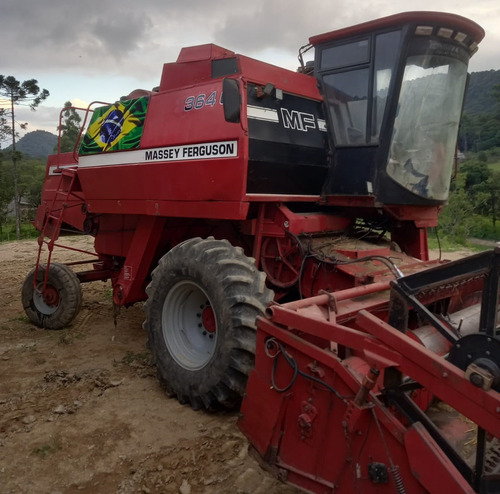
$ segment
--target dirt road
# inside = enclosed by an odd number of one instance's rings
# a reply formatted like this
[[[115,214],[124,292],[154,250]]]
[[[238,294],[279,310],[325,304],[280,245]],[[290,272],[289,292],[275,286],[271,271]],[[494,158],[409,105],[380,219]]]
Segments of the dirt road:
[[[280,483],[260,468],[247,452],[248,443],[236,427],[237,414],[210,414],[194,411],[165,396],[156,379],[154,369],[150,364],[142,323],[144,316],[140,304],[121,312],[114,326],[110,284],[98,282],[83,286],[83,308],[72,326],[62,331],[47,331],[32,326],[24,314],[20,299],[20,291],[25,275],[35,263],[37,247],[35,240],[0,245],[0,492],[7,493],[172,493],[295,493],[295,489]],[[54,262],[73,260],[81,255],[68,251],[54,250]],[[91,248],[89,241],[77,237],[68,239],[69,245]]]

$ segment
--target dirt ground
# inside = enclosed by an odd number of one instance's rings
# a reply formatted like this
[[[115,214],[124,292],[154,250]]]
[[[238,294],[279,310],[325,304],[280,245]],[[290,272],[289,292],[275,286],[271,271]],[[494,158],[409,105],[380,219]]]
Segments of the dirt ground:
[[[0,490],[1,494],[16,493],[182,493],[267,493],[290,494],[298,491],[277,481],[262,469],[248,453],[248,443],[237,427],[237,414],[211,414],[194,411],[165,396],[155,376],[146,346],[146,335],[142,328],[144,317],[141,304],[121,311],[114,326],[110,283],[99,282],[83,285],[83,305],[80,314],[68,329],[57,331],[39,329],[30,324],[22,309],[20,290],[25,276],[35,263],[37,248],[36,240],[0,244]],[[52,260],[62,262],[82,258],[80,253],[56,249]],[[91,248],[88,239],[69,238],[68,245]]]
[[[30,324],[22,309],[20,291],[25,276],[34,265],[37,251],[36,240],[0,244],[0,490],[1,494],[16,493],[178,493],[265,493],[290,494],[298,491],[275,480],[248,455],[248,443],[237,427],[237,414],[195,412],[166,397],[156,379],[146,346],[146,335],[142,328],[143,314],[141,304],[122,310],[114,324],[110,283],[97,282],[83,285],[83,308],[70,328],[60,331],[41,330]],[[79,260],[83,255],[71,251],[55,249],[53,261]],[[71,237],[64,242],[74,247],[93,249],[88,237]],[[443,255],[448,259],[462,257],[464,252]]]

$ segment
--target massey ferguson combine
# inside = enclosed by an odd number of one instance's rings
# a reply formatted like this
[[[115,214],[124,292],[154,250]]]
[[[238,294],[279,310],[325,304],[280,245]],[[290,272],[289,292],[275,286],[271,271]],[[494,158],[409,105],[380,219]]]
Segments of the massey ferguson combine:
[[[299,72],[280,69],[211,44],[182,49],[176,62],[164,65],[159,87],[151,91],[137,90],[115,103],[88,107],[88,121],[74,152],[49,156],[43,194],[36,220],[40,249],[35,268],[28,274],[21,293],[25,310],[35,325],[56,330],[71,324],[81,305],[80,283],[111,279],[114,304],[119,307],[145,301],[145,328],[161,382],[169,394],[197,409],[234,408],[242,403],[240,425],[259,457],[284,480],[313,493],[499,492],[500,428],[500,341],[496,338],[500,250],[488,252],[452,263],[428,260],[427,230],[437,225],[438,212],[448,198],[469,62],[485,32],[473,22],[452,14],[413,11],[313,37],[301,51]],[[83,232],[95,238],[93,259],[76,271],[50,260],[62,231]],[[303,63],[304,52],[314,48],[314,63]]]

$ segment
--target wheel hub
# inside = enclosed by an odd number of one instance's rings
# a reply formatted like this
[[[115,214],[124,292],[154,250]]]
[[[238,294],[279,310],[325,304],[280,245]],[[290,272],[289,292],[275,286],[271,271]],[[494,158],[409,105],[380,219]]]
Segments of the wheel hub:
[[[58,309],[60,299],[58,290],[54,286],[47,284],[43,289],[43,284],[39,284],[33,294],[33,301],[36,308],[39,312],[46,315],[50,315],[54,313]]]
[[[212,307],[208,306],[203,310],[202,315],[202,324],[205,331],[211,334],[215,333],[216,331],[216,324],[215,315],[213,311]]]
[[[217,347],[217,320],[210,300],[204,289],[197,282],[190,280],[182,280],[171,287],[164,301],[162,313],[162,330],[164,341],[170,354],[177,363],[186,370],[195,371],[200,370],[208,364],[214,355]]]
[[[54,287],[50,286],[47,286],[44,293],[43,294],[44,299],[47,305],[51,306],[55,306],[58,305],[59,301],[59,296],[57,291]]]

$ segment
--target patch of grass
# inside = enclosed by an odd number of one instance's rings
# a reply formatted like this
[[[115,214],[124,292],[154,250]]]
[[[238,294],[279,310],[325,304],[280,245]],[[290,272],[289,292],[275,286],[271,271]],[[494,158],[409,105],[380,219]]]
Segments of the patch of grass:
[[[31,322],[29,318],[26,314],[22,314],[18,316],[14,319],[22,323],[31,324]]]
[[[73,344],[73,337],[68,332],[64,331],[59,335],[58,342],[59,345],[70,345],[72,342]]]
[[[436,250],[440,248],[444,252],[451,252],[468,248],[467,246],[454,242],[447,238],[440,238],[439,243],[435,237],[430,235],[428,241],[429,249]]]
[[[132,351],[127,351],[124,357],[120,361],[114,360],[113,365],[123,364],[131,366],[144,365],[150,365],[151,361],[151,356],[149,351],[144,352],[140,353],[140,352],[136,353]]]
[[[48,456],[57,452],[61,450],[62,448],[58,437],[57,436],[50,439],[50,441],[37,447],[32,450],[32,454],[37,456],[43,459],[47,458]]]
[[[494,247],[491,245],[483,244],[479,241],[475,242],[473,238],[469,240],[464,244],[461,244],[453,241],[446,237],[440,238],[440,242],[439,244],[435,237],[429,237],[428,244],[430,250],[438,250],[440,247],[442,252],[452,252],[464,250],[469,250],[473,252],[480,252],[492,249]]]
[[[83,334],[79,332],[74,332],[69,329],[65,330],[63,330],[59,332],[58,341],[56,342],[60,345],[68,345],[73,344],[75,339],[79,339],[83,338]]]
[[[0,238],[0,243],[3,242],[16,241],[16,227],[14,221],[10,221],[1,225]],[[39,237],[39,233],[30,222],[24,222],[21,224],[20,239],[31,239]]]

